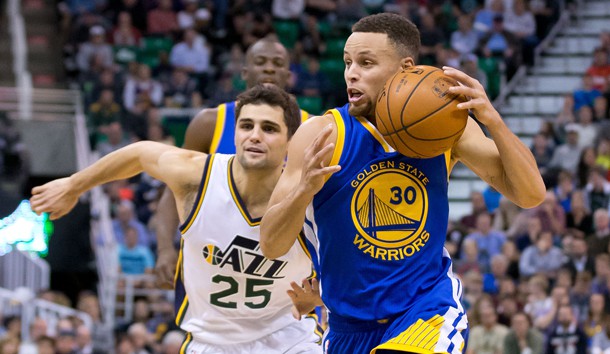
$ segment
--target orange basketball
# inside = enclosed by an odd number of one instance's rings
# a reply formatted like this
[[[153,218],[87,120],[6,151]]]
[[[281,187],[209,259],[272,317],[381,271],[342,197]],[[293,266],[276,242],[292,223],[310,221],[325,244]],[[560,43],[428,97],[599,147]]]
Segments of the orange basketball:
[[[459,85],[455,80],[445,75],[441,69],[429,66],[414,66],[396,74],[387,81],[377,101],[376,108],[376,119],[378,129],[392,147],[405,156],[419,158],[430,158],[441,154],[450,149],[461,136],[465,128],[469,111],[455,107],[464,100],[464,96],[452,94],[448,92],[449,87]]]

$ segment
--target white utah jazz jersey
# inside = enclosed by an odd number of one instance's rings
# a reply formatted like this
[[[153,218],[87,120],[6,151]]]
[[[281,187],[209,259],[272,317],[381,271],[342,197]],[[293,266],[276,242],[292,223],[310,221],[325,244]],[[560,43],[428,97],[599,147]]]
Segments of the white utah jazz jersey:
[[[299,283],[302,279],[312,276],[313,272],[309,255],[305,249],[303,235],[286,255],[275,260],[268,259],[263,256],[259,246],[260,234],[259,230],[260,218],[252,219],[242,202],[235,185],[231,170],[234,155],[213,154],[208,157],[194,207],[184,224],[180,228],[182,235],[182,244],[176,278],[177,325],[189,333],[189,337],[199,342],[225,345],[252,341],[270,334],[297,321],[291,315],[291,301],[286,292],[290,287],[291,280]]]

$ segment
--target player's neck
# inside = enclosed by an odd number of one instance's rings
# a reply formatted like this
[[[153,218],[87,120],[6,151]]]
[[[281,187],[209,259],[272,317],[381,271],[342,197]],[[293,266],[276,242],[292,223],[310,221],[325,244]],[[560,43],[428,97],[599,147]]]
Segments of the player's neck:
[[[238,163],[233,163],[232,170],[236,188],[250,215],[254,218],[261,217],[266,210],[271,194],[281,174],[281,167],[274,170],[262,169],[245,169]]]

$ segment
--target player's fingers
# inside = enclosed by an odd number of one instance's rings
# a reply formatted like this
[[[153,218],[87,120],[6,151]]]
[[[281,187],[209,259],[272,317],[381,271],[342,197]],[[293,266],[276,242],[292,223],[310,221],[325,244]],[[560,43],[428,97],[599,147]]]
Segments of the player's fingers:
[[[290,284],[290,285],[292,289],[287,291],[292,292],[296,295],[298,292],[302,292],[302,288],[296,282],[292,281]]]
[[[479,81],[463,72],[453,67],[443,66],[444,74],[456,80],[460,83],[464,84],[465,86],[476,87],[482,87]]]
[[[449,91],[454,94],[459,95],[463,95],[471,98],[478,97],[480,96],[480,92],[476,89],[466,86],[454,86],[449,88]]]
[[[43,192],[44,190],[44,184],[43,186],[39,186],[33,187],[31,192],[32,192],[33,195],[35,195]]]
[[[311,281],[312,288],[315,292],[319,292],[319,283],[317,279],[316,278],[312,278]]]

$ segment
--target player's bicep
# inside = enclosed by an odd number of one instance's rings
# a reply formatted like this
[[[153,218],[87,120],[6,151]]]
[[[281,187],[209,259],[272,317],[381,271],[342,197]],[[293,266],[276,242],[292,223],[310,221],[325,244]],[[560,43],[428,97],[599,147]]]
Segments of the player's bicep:
[[[495,187],[502,182],[500,178],[503,173],[503,168],[498,149],[495,144],[490,138],[486,137],[482,130],[473,118],[469,118],[466,128],[462,136],[454,148],[453,158],[462,162],[486,182]]]

